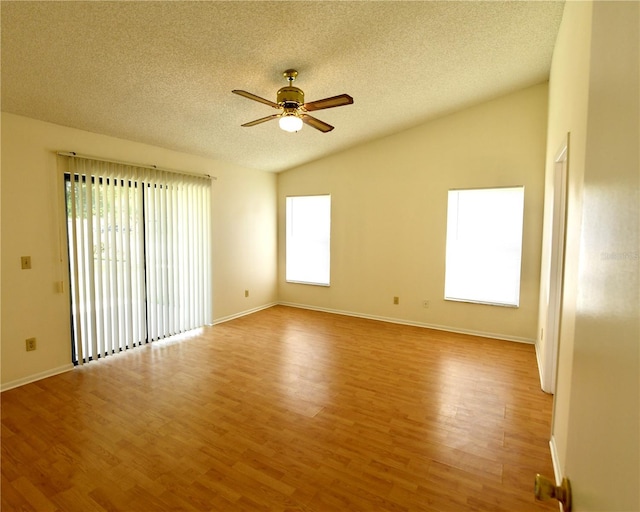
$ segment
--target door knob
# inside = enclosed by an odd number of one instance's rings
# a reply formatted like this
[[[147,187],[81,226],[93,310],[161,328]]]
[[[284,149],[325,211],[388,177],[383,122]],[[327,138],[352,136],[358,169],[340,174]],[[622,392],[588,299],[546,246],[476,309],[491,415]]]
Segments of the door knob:
[[[572,501],[571,496],[571,489],[570,482],[567,478],[563,478],[561,485],[557,486],[553,481],[537,473],[535,480],[534,494],[536,499],[539,500],[556,499],[561,503],[563,512],[571,512]]]

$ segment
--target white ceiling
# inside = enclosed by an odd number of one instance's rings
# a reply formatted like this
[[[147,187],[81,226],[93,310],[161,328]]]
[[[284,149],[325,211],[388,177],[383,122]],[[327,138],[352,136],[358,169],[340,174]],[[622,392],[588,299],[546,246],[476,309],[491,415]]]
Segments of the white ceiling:
[[[541,1],[425,1],[368,1],[92,2],[1,2],[2,110],[46,121],[231,162],[265,171],[280,171],[369,140],[414,126],[427,120],[548,79],[551,58],[564,3]],[[286,84],[281,72],[292,67],[300,72],[295,85],[304,90],[307,102],[347,92],[354,98],[354,105],[314,112],[314,116],[335,126],[327,135],[306,126],[297,134],[283,133],[275,120],[245,129],[240,124],[275,113],[270,107],[230,93],[232,89],[243,89],[275,102],[276,90]]]

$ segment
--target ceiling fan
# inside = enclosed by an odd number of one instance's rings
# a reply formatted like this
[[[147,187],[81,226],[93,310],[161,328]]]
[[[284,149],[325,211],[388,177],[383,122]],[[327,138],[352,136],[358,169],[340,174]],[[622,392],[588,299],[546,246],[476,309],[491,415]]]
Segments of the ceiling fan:
[[[277,91],[277,102],[273,102],[243,90],[233,90],[232,92],[239,95],[265,104],[279,110],[279,113],[264,117],[241,125],[247,128],[274,119],[279,119],[280,128],[289,132],[296,132],[300,130],[304,123],[324,133],[331,131],[334,127],[308,114],[308,112],[352,104],[354,100],[350,95],[344,94],[306,103],[304,101],[304,91],[292,85],[298,74],[295,69],[288,69],[282,73],[289,84]]]

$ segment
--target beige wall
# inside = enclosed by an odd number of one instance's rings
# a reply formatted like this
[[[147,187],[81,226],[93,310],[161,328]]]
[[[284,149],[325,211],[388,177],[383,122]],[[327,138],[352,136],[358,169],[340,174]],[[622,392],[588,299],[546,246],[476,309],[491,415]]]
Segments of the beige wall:
[[[552,443],[558,475],[568,477],[572,484],[575,511],[640,511],[640,313],[639,158],[640,134],[639,125],[640,5],[636,2],[567,2],[554,55],[550,83],[549,144],[548,163],[558,141],[567,131],[571,132],[569,174],[570,178],[566,265],[557,390],[555,398]]]
[[[554,162],[556,153],[570,132],[568,167],[567,219],[565,250],[565,277],[560,336],[564,349],[558,356],[558,379],[556,391],[556,403],[563,403],[569,389],[564,383],[571,381],[574,324],[575,320],[576,288],[578,277],[577,261],[580,244],[580,230],[582,215],[582,192],[584,175],[588,101],[592,3],[588,2],[567,2],[565,8],[552,62],[549,96],[549,120],[546,165],[546,197],[542,251],[542,274],[540,298],[540,311],[537,347],[539,361],[546,361],[547,351],[553,348],[546,345],[546,339],[540,339],[540,331],[546,324],[546,314],[550,257],[551,220]],[[557,427],[555,434],[559,458],[564,459],[564,448],[566,444],[566,432]],[[555,415],[556,426],[566,423],[564,416],[569,410],[560,406]],[[543,367],[542,372],[550,371]]]
[[[356,314],[532,342],[537,328],[541,233],[547,112],[547,84],[541,84],[312,163],[278,174],[279,218],[279,298],[282,302]],[[447,192],[451,188],[506,186],[525,185],[525,217],[520,308],[516,309],[448,301],[444,301],[444,282]],[[286,195],[330,193],[332,197],[332,236],[331,287],[322,287],[286,283],[284,277],[284,205]],[[392,305],[392,296],[400,296],[400,305]],[[423,299],[431,301],[429,309],[422,308]],[[339,136],[338,131],[327,136]]]
[[[70,150],[94,156],[143,164],[154,164],[165,168],[211,174],[218,178],[213,184],[212,232],[213,240],[213,317],[216,321],[276,302],[276,176],[208,159],[46,123],[10,114],[2,113],[1,250],[2,275],[1,350],[2,388],[66,369],[70,363],[69,297],[66,284],[63,293],[58,292],[56,282],[68,280],[60,239],[60,210],[55,151]],[[38,349],[34,352],[26,353],[24,339],[37,337]],[[33,269],[20,270],[20,258],[23,254],[31,256]],[[244,289],[250,289],[249,299],[244,297]]]

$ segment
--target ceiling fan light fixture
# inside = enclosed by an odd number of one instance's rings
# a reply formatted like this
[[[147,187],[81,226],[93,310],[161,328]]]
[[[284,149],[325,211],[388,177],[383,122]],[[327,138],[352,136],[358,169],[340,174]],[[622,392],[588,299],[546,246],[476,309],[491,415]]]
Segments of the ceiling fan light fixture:
[[[303,127],[303,122],[301,118],[296,115],[292,113],[283,115],[279,120],[279,126],[282,130],[293,133],[293,132],[297,132]]]
[[[281,111],[277,114],[274,114],[240,125],[244,127],[251,127],[272,120],[279,119],[279,128],[290,133],[297,132],[306,124],[319,131],[325,133],[332,131],[334,127],[308,114],[308,112],[343,106],[353,104],[353,98],[347,94],[343,94],[305,103],[303,90],[291,85],[299,73],[291,68],[282,73],[290,85],[280,88],[277,93],[277,103],[243,90],[233,90],[232,93],[237,94],[251,100],[265,104]]]

